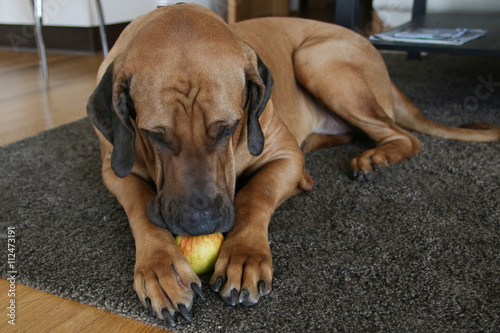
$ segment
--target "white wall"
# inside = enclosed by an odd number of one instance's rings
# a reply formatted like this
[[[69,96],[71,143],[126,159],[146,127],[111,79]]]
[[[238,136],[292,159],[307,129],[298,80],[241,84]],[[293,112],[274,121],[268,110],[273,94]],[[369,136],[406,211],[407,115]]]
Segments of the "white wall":
[[[500,0],[427,0],[427,13],[474,13],[478,14],[485,13],[500,13]],[[413,5],[413,0],[373,0],[373,6],[377,13],[384,23],[384,26],[393,27],[403,24],[411,20],[411,13]]]
[[[95,0],[43,0],[43,21],[44,25],[60,26],[66,26],[89,27],[98,25],[97,11],[95,7]],[[111,24],[131,21],[131,20],[156,8],[157,4],[166,1],[154,0],[101,0],[103,8],[106,24]],[[0,24],[33,24],[33,14],[30,0],[0,0]],[[222,2],[219,0],[196,0],[183,2],[196,3],[212,8],[212,2],[216,4]]]
[[[89,27],[98,25],[97,13],[95,7],[95,0],[42,0],[44,12],[44,25]],[[111,24],[131,21],[136,17],[155,9],[159,2],[165,2],[161,0],[101,0],[103,7],[106,24]],[[441,12],[465,12],[488,13],[493,11],[500,12],[500,0],[427,0],[428,12],[434,13]],[[410,19],[413,0],[373,0],[374,7],[386,25],[393,26],[400,25]],[[0,24],[33,24],[33,15],[30,3],[33,0],[0,0]],[[184,0],[184,2],[197,3],[213,10],[222,15],[225,14],[226,0]],[[171,0],[166,2],[177,2]]]

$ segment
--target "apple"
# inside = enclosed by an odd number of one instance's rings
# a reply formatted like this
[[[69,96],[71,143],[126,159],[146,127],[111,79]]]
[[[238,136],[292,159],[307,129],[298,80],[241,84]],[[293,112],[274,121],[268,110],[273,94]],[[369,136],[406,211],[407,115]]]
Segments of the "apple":
[[[187,257],[189,262],[195,273],[199,275],[207,273],[213,270],[216,261],[219,255],[221,245],[223,241],[223,235],[220,233],[214,233],[214,234],[195,236],[185,236],[177,235],[175,239],[177,244],[180,248],[182,253]]]

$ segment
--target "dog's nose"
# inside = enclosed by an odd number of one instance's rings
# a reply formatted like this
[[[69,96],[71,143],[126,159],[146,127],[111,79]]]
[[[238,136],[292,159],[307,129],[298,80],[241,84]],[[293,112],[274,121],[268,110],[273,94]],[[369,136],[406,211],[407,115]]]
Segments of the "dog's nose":
[[[187,201],[187,203],[177,203],[178,206],[176,210],[179,215],[177,216],[179,225],[187,234],[194,236],[214,233],[221,225],[223,217],[223,200],[221,195],[214,199],[211,199],[201,193],[190,197]]]

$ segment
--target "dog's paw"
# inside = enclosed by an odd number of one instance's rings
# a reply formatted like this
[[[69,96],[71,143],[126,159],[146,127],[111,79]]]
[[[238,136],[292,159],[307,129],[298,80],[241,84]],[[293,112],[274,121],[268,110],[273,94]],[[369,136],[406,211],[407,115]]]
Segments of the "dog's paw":
[[[351,171],[351,179],[362,182],[372,182],[381,177],[385,176],[388,170],[388,167],[386,166],[381,167],[377,165],[373,165],[372,169],[374,170],[371,172],[366,172],[363,170],[357,170],[355,169]]]
[[[376,148],[367,150],[351,160],[352,177],[356,180],[366,182],[373,181],[382,176],[384,176],[388,169],[387,167],[405,160],[413,156],[419,152],[421,147],[420,141],[412,135],[403,131],[400,136],[390,139],[386,138],[384,143],[379,143]]]
[[[358,181],[365,182],[370,182],[374,181],[380,177],[384,176],[387,172],[390,161],[387,155],[385,150],[379,147],[375,149],[371,149],[364,152],[360,155],[354,158],[351,162],[351,178]]]
[[[138,245],[134,279],[134,288],[142,304],[149,309],[151,315],[164,320],[175,327],[176,321],[175,317],[177,312],[188,321],[191,321],[190,311],[193,306],[194,293],[204,300],[204,296],[201,292],[201,281],[191,268],[189,263],[177,246],[172,240],[167,237],[162,241],[157,237],[148,243]]]
[[[272,268],[272,258],[267,238],[257,239],[257,236],[244,237],[232,236],[230,233],[222,245],[221,252],[215,267],[214,273],[210,282],[210,286],[215,292],[219,292],[225,303],[232,306],[239,304],[246,306],[251,306],[257,303],[260,297],[269,294],[271,290],[272,278],[273,273]]]

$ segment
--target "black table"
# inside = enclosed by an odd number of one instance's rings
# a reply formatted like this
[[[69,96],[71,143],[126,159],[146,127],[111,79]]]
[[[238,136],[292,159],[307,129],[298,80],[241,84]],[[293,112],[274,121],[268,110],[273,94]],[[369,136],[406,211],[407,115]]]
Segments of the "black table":
[[[405,51],[415,54],[422,52],[461,54],[489,56],[500,56],[500,15],[480,15],[458,14],[426,14],[426,0],[414,0],[412,20],[408,23],[394,29],[411,27],[434,28],[459,28],[484,29],[488,31],[484,36],[460,46],[439,45],[381,41],[372,41],[373,45],[380,49]],[[336,23],[352,29],[357,25],[359,6],[359,0],[336,0]]]

